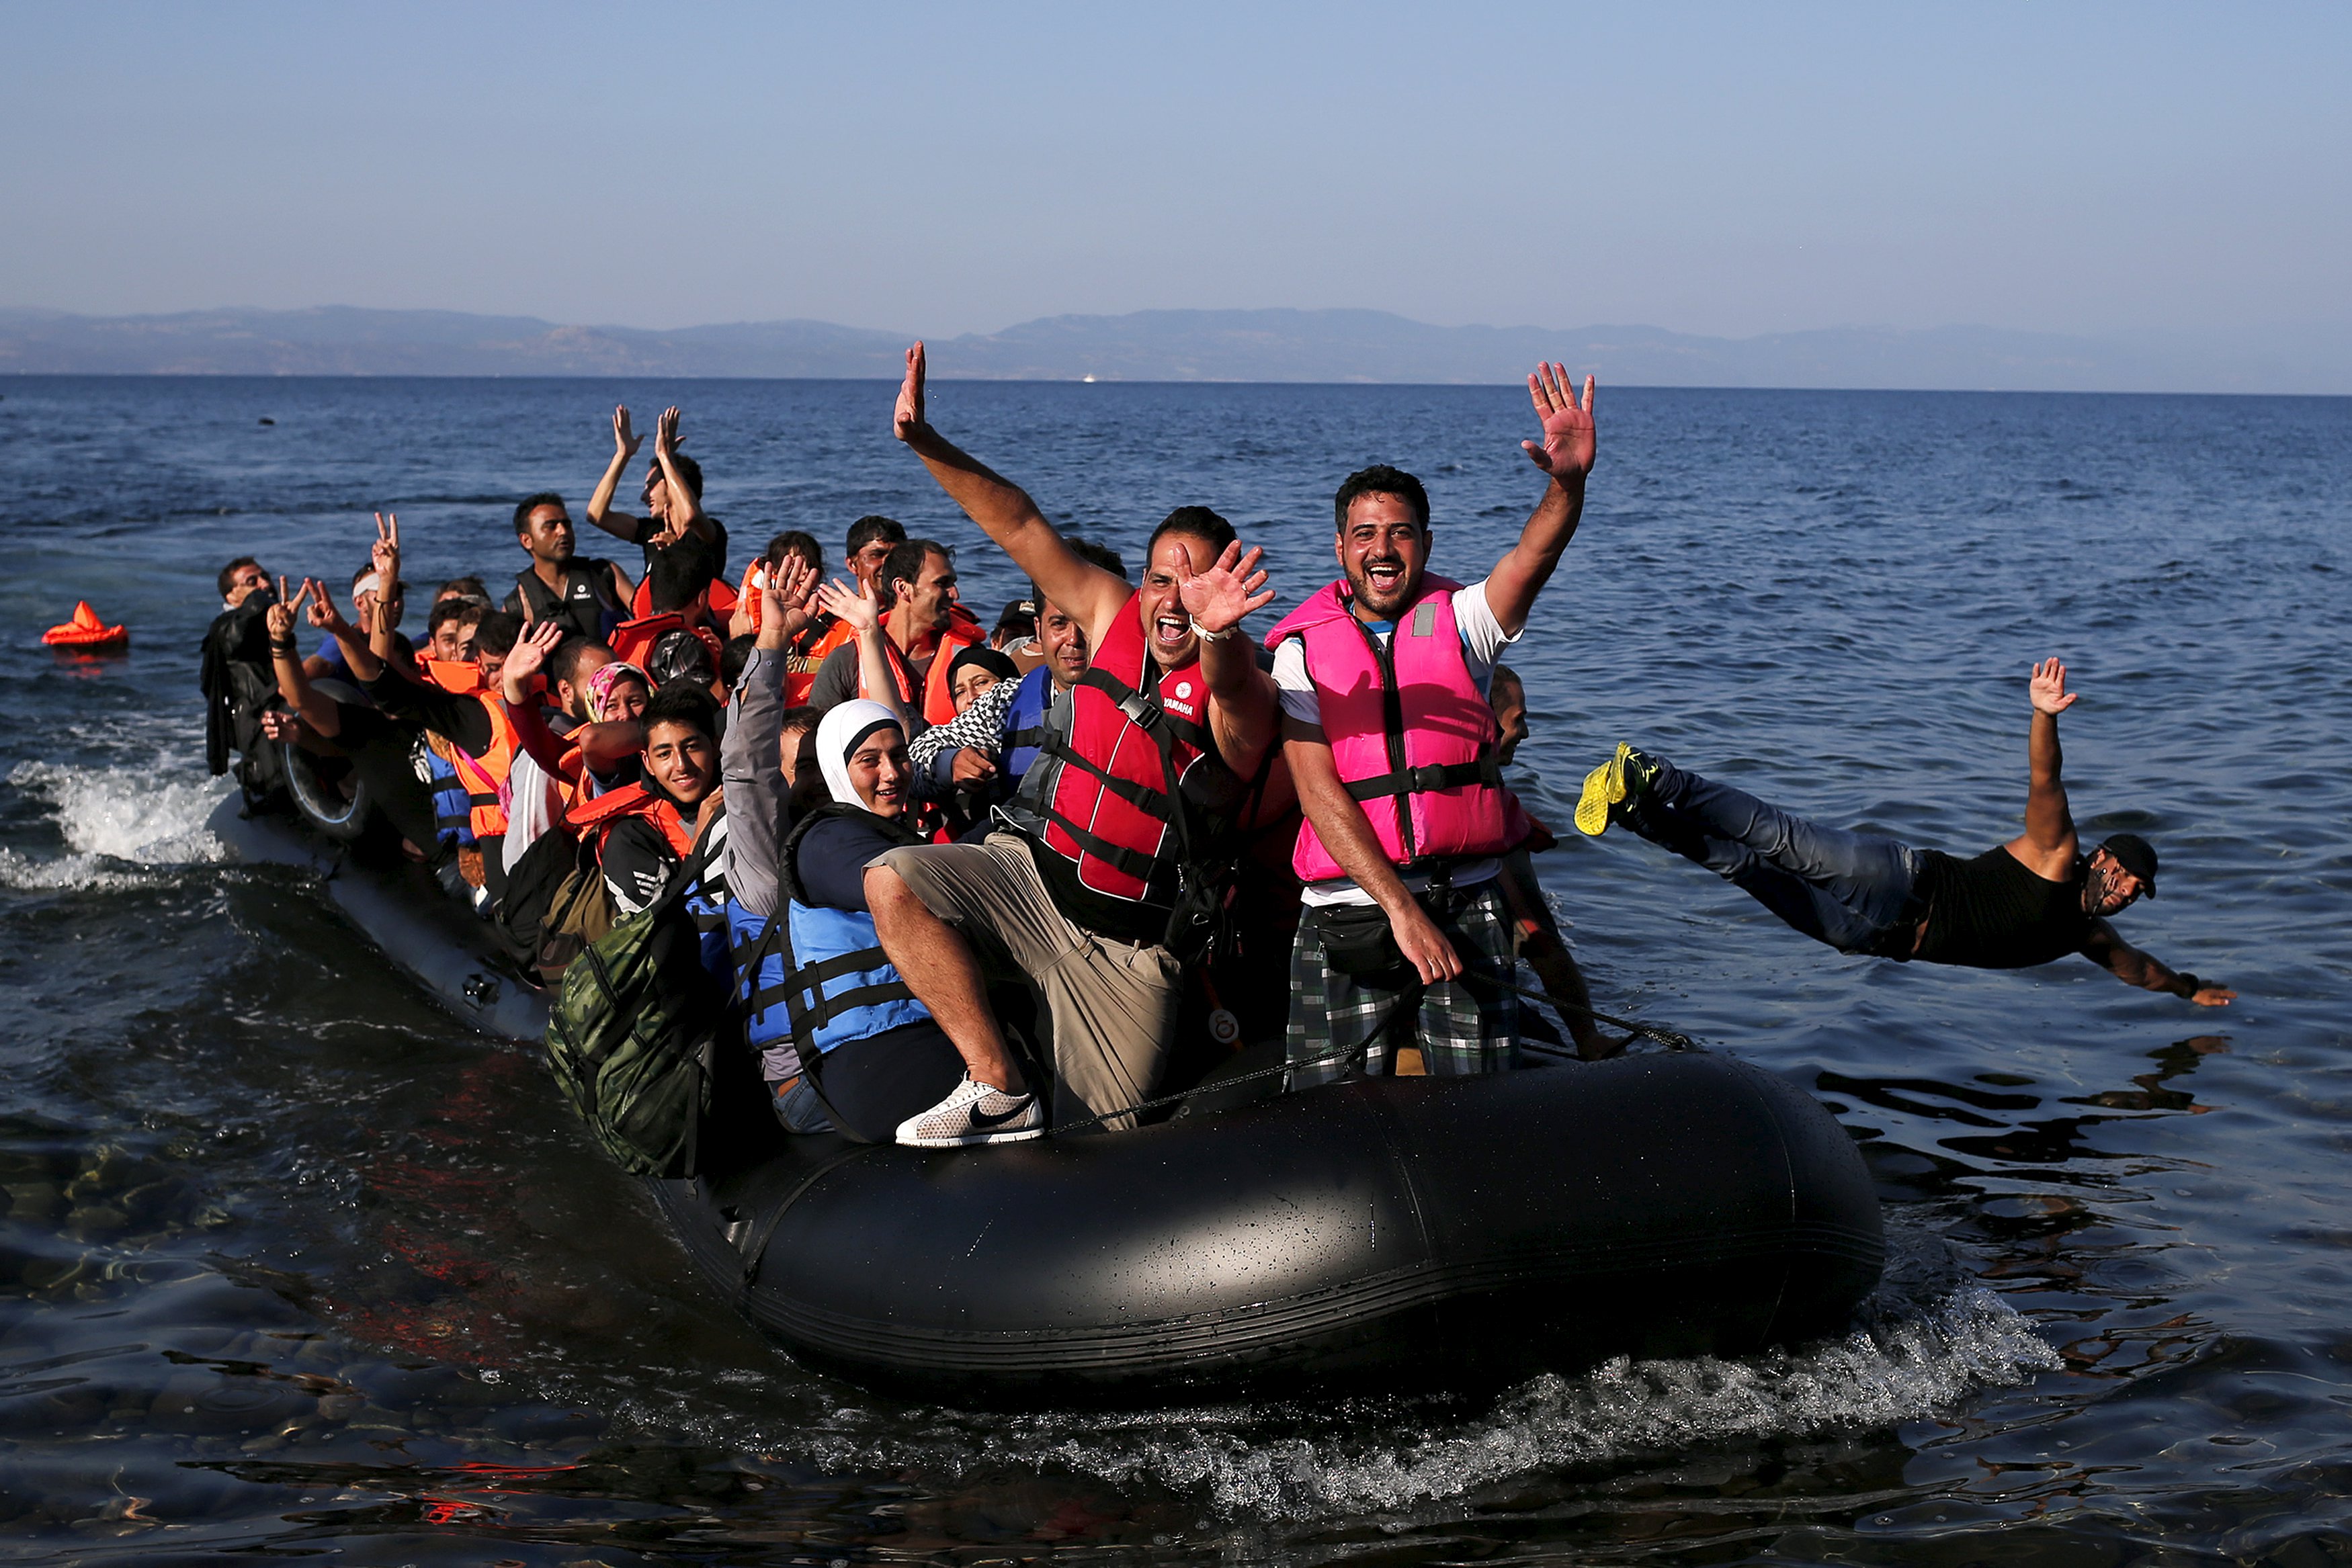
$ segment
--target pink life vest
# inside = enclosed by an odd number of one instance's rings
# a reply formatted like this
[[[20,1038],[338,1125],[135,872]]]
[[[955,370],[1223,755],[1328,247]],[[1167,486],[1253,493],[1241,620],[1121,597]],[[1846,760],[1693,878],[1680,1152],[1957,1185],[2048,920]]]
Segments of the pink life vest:
[[[1329,584],[1278,623],[1265,639],[1270,650],[1292,635],[1299,637],[1338,771],[1392,863],[1410,870],[1428,869],[1429,862],[1500,855],[1528,838],[1532,826],[1515,797],[1499,781],[1499,726],[1468,668],[1450,596],[1463,585],[1424,573],[1418,595],[1401,613],[1387,648],[1352,614],[1344,580]],[[1295,873],[1308,883],[1346,876],[1309,821],[1302,823],[1294,855]]]

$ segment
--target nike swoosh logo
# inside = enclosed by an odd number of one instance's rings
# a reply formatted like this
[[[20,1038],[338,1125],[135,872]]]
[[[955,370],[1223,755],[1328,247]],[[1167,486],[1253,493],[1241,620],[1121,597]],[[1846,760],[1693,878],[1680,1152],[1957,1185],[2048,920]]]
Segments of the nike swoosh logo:
[[[982,1112],[975,1105],[969,1113],[972,1124],[980,1127],[991,1127],[1002,1124],[1026,1113],[1029,1108],[1027,1103],[1003,1113],[992,1114]]]

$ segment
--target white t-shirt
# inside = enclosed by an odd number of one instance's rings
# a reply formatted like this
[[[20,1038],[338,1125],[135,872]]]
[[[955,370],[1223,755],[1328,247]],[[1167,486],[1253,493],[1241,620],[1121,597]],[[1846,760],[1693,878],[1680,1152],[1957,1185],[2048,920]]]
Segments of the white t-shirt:
[[[1484,579],[1452,594],[1453,612],[1471,680],[1482,695],[1489,690],[1494,667],[1503,648],[1517,641],[1517,633],[1506,633],[1489,605]],[[1319,701],[1307,668],[1303,637],[1287,637],[1276,651],[1273,674],[1285,716],[1320,727]],[[1369,904],[1374,900],[1351,879],[1343,876],[1307,884],[1301,901],[1308,907],[1339,904]],[[1493,879],[1499,872],[1499,861],[1490,858],[1454,867],[1451,880],[1456,887]],[[1368,626],[1385,647],[1393,632],[1393,625],[1382,622]],[[1426,888],[1428,878],[1404,876],[1404,886],[1416,893]]]

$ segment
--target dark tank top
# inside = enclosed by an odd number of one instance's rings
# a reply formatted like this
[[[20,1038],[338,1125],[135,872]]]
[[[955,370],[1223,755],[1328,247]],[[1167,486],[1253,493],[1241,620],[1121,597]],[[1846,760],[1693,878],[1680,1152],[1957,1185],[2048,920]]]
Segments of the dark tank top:
[[[1915,896],[1927,905],[1926,927],[1914,957],[1923,961],[1990,968],[2017,968],[2042,965],[2078,952],[2090,934],[2091,920],[2082,907],[2083,877],[2079,860],[2065,882],[2050,881],[2033,873],[2004,848],[1996,848],[1967,861],[1932,851],[1922,852]]]

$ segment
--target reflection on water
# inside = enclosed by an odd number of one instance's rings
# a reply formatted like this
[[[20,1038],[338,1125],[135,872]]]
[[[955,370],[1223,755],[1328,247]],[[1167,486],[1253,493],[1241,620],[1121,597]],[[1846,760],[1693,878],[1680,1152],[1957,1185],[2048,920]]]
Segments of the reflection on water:
[[[1844,960],[1802,943],[1717,882],[1619,836],[1567,843],[1538,862],[1605,1007],[1673,1024],[1813,1088],[1857,1138],[1888,1208],[1891,1270],[1846,1337],[1746,1362],[1621,1363],[1475,1400],[1420,1397],[1020,1418],[898,1406],[805,1374],[707,1299],[640,1191],[595,1157],[528,1051],[467,1038],[382,967],[298,878],[215,863],[191,683],[215,559],[250,548],[289,570],[327,570],[323,531],[397,499],[424,577],[496,563],[499,507],[615,394],[693,402],[718,497],[743,537],[884,509],[954,540],[975,602],[1013,597],[1014,583],[871,434],[856,386],[13,382],[0,410],[2,605],[35,633],[79,596],[135,627],[128,657],[90,668],[23,651],[0,695],[0,962],[13,1028],[0,1044],[0,1531],[26,1557],[127,1563],[278,1552],[373,1563],[993,1562],[1115,1552],[1123,1561],[2070,1562],[2341,1561],[2352,1355],[2346,989],[2352,974],[2352,607],[2338,591],[2352,413],[2334,402],[1618,392],[1591,517],[1514,664],[1528,678],[1534,724],[1518,779],[1538,814],[1564,822],[1578,778],[1620,737],[1646,742],[1819,815],[1968,852],[2009,836],[2023,789],[2019,673],[2034,654],[2069,651],[2085,699],[2068,718],[2069,769],[2089,830],[2147,831],[2166,854],[2166,897],[2126,915],[2126,935],[2246,994],[2221,1015],[2128,991],[2086,967],[1992,976]],[[1209,498],[1273,548],[1295,599],[1328,557],[1328,482],[1372,454],[1433,476],[1442,564],[1496,549],[1528,501],[1510,398],[1475,390],[1067,389],[952,387],[978,451],[1013,465],[1055,514],[1128,548],[1168,505]],[[268,467],[240,457],[261,390],[280,423]],[[134,537],[155,560],[126,581],[116,551]]]

